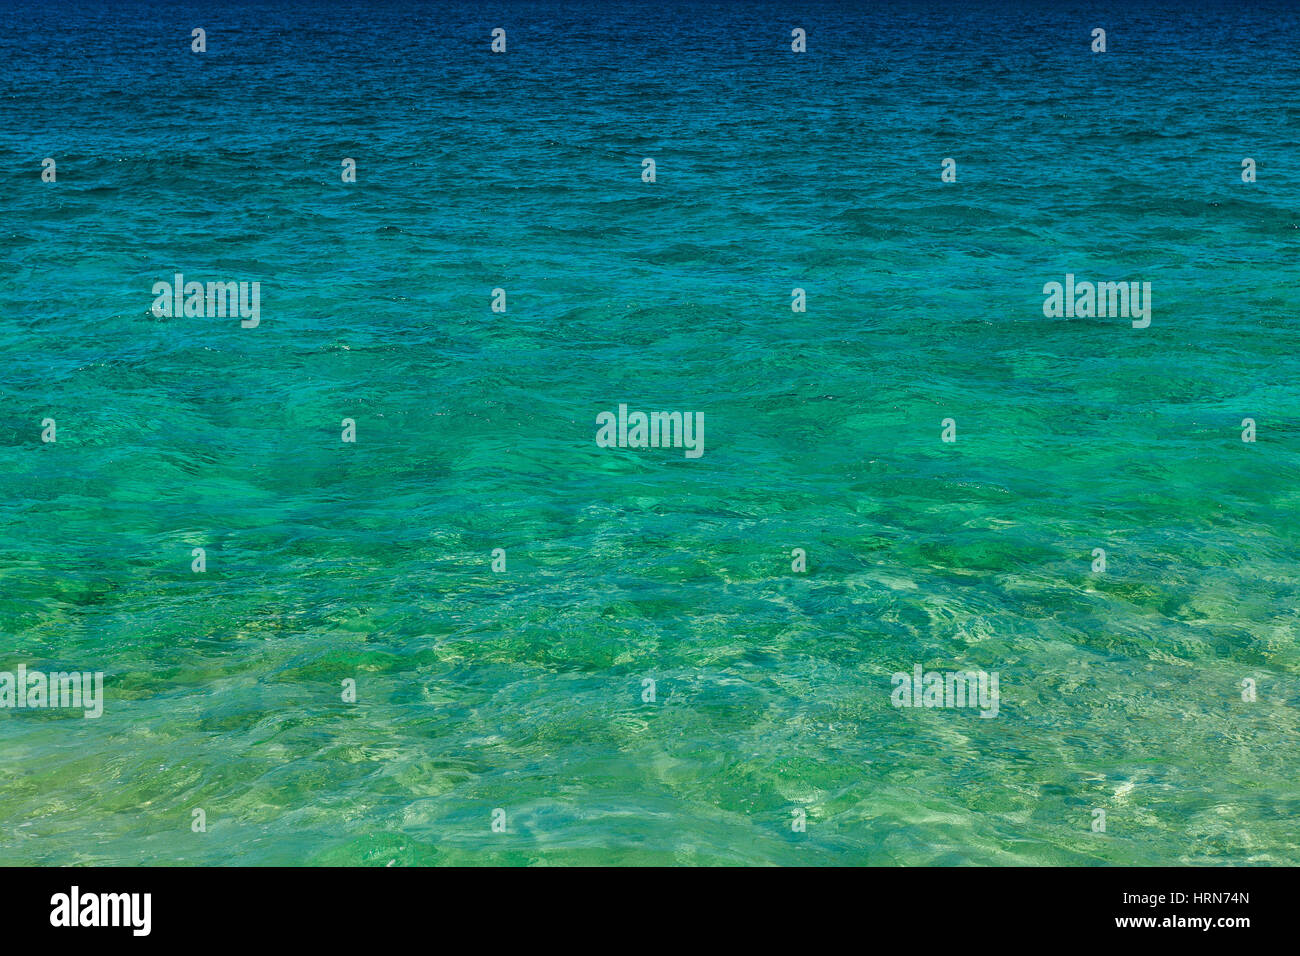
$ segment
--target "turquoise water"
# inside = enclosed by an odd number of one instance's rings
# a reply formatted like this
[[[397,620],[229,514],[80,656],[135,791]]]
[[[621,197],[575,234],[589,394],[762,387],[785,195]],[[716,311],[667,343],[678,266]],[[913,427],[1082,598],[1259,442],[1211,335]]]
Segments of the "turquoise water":
[[[59,2],[0,16],[1,310],[0,669],[103,670],[105,715],[0,709],[0,851],[14,864],[1298,864],[1300,390],[1297,12],[1291,7],[936,5],[516,5],[296,9],[280,2],[194,9],[136,3],[100,12]],[[618,407],[703,412],[706,452],[597,448],[595,417]],[[914,668],[999,672],[1000,714],[891,706],[891,674]],[[1045,318],[1042,285],[1066,276],[1152,283],[1151,327],[1120,318]],[[152,315],[153,283],[187,278],[261,282],[261,321]],[[1089,52],[1092,27],[1107,27],[1108,53]],[[790,52],[791,27],[808,29],[808,53]],[[192,27],[206,27],[208,52],[189,52]],[[495,26],[509,34],[504,56],[488,49]],[[357,183],[341,182],[341,158],[356,158]],[[1241,182],[1241,158],[1257,160],[1258,182]]]

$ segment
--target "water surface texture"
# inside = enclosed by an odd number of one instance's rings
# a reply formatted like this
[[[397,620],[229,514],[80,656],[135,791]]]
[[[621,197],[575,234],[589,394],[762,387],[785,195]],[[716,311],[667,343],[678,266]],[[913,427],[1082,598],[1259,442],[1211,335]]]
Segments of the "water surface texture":
[[[0,857],[15,864],[1300,864],[1298,289],[1300,285],[1300,20],[1293,4],[556,3],[134,3],[0,5],[0,669],[103,671],[105,713],[0,709]],[[618,407],[703,412],[705,452],[597,447],[595,416]],[[891,675],[914,668],[998,672],[1000,712],[893,707]],[[1152,319],[1045,317],[1043,284],[1066,278],[1151,282]],[[261,322],[152,314],[154,282],[259,281]],[[1092,28],[1107,30],[1107,53],[1090,52]]]

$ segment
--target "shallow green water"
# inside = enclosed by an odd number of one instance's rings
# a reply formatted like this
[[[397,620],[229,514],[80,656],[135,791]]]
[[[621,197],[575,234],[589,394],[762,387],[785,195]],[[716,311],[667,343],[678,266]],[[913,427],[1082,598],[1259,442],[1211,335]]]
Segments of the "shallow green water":
[[[780,8],[712,7],[713,32],[678,17],[576,5],[561,14],[516,11],[508,58],[492,58],[485,38],[503,13],[451,7],[419,56],[396,41],[422,20],[404,6],[368,23],[321,12],[306,27],[276,6],[228,15],[199,64],[185,46],[191,19],[149,11],[16,14],[0,32],[8,122],[4,157],[0,509],[0,668],[103,670],[107,701],[98,721],[56,710],[0,711],[0,842],[6,863],[360,864],[609,863],[913,864],[1298,863],[1297,355],[1296,20],[1282,7],[1243,27],[1233,17],[1111,12],[1113,52],[1094,58],[1075,18],[1000,7],[937,25],[906,5],[884,14],[825,6],[808,15],[810,37],[843,36],[792,58]],[[618,407],[703,412],[706,453],[597,448],[595,416]],[[262,282],[261,323],[151,315],[153,282],[189,277]],[[1152,282],[1152,321],[1044,318],[1042,286],[1065,277]],[[890,675],[923,668],[999,672],[1000,711],[893,708]],[[134,46],[69,53],[93,29],[130,32]],[[939,159],[958,157],[959,181],[940,183]],[[358,158],[358,183],[339,181],[341,156]],[[39,182],[43,156],[58,156],[58,183]],[[1240,182],[1241,156],[1257,158],[1260,181]],[[657,183],[640,181],[642,157],[657,157]],[[808,312],[791,312],[791,288],[807,290]]]

